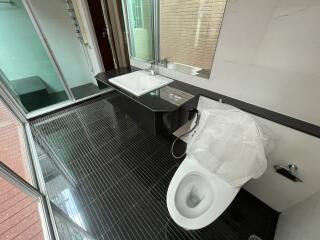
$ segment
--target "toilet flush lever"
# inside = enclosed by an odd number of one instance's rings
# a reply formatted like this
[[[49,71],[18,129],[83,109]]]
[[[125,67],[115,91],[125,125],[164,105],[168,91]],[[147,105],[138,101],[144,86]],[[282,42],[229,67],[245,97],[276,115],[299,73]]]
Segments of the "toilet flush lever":
[[[278,165],[274,165],[274,170],[275,168],[276,172],[289,179],[295,182],[302,182],[302,180],[297,176],[297,172],[298,168],[297,166],[293,164],[289,164],[286,168],[286,166]]]

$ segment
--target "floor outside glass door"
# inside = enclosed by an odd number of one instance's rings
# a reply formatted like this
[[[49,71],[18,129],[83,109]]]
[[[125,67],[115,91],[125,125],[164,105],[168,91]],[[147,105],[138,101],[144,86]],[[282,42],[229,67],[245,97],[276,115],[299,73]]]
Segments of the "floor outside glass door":
[[[32,180],[32,176],[29,167],[28,160],[27,143],[25,142],[24,131],[23,125],[19,121],[11,112],[2,100],[0,98],[0,161],[3,163],[30,184],[33,184]]]
[[[29,185],[29,184],[35,188],[36,186],[30,166],[28,150],[26,139],[24,133],[24,128],[22,124],[12,113],[0,98],[0,239],[6,240],[31,239],[40,240],[44,239],[44,233],[40,213],[41,206],[39,197],[40,193],[35,194],[31,193],[25,189],[22,189],[21,185]],[[10,178],[10,182],[6,177],[8,177],[7,173],[9,170],[15,177]]]
[[[20,239],[29,240],[40,240],[44,239],[37,200],[34,199],[6,180],[0,177],[0,239],[5,240]]]

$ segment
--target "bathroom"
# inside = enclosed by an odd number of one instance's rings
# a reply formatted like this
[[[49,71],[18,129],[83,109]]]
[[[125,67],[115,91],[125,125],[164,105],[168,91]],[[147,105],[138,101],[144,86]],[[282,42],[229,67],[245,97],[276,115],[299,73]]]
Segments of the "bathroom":
[[[320,114],[318,109],[320,82],[318,63],[320,54],[320,2],[316,0],[111,0],[0,0],[0,239],[191,239],[308,240],[319,239],[320,213],[320,166],[317,162],[320,155]]]

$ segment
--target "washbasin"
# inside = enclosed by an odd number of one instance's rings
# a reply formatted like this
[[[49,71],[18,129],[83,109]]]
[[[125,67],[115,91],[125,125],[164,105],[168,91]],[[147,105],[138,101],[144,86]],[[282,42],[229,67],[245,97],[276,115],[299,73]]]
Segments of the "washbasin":
[[[112,78],[108,81],[115,85],[131,93],[136,96],[140,96],[147,93],[167,85],[173,81],[174,80],[158,75],[152,75],[148,72],[144,71],[138,71]]]

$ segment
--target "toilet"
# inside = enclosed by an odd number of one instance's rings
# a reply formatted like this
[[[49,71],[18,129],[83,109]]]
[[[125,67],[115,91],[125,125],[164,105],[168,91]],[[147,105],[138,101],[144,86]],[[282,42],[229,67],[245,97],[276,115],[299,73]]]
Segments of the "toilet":
[[[167,193],[167,207],[171,217],[178,225],[188,230],[193,230],[202,228],[210,224],[222,214],[231,203],[241,188],[242,185],[251,179],[260,177],[266,169],[266,160],[260,131],[252,117],[248,114],[240,110],[224,104],[217,104],[214,109],[201,111],[201,118],[198,129],[188,141],[187,155],[175,173],[169,185]]]
[[[224,181],[216,175],[207,170],[200,165],[193,159],[187,157],[182,163],[176,172],[170,183],[167,193],[167,206],[172,219],[183,228],[193,230],[202,228],[210,224],[222,214],[224,210],[228,207],[239,191],[241,187],[234,187]]]

